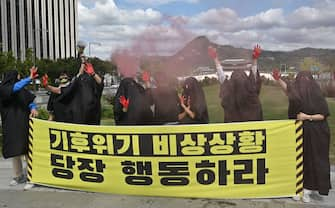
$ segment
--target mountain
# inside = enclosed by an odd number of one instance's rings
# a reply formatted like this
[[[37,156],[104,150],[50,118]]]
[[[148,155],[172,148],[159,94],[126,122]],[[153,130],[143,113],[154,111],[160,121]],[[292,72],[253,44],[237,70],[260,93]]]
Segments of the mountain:
[[[190,75],[197,67],[206,67],[206,66],[214,68],[214,62],[209,57],[207,53],[208,45],[217,48],[218,56],[220,60],[237,58],[251,60],[252,54],[252,49],[236,48],[229,45],[219,45],[210,41],[206,36],[199,36],[186,44],[186,46],[173,55],[165,57],[145,57],[146,62],[150,63],[149,65],[157,70],[163,70],[175,75]],[[287,68],[290,67],[298,69],[302,61],[307,57],[312,57],[321,63],[327,66],[332,66],[334,69],[335,63],[335,50],[327,49],[302,48],[302,49],[287,52],[281,51],[263,51],[258,63],[262,71],[270,71],[275,67],[279,68],[282,65],[286,65]]]

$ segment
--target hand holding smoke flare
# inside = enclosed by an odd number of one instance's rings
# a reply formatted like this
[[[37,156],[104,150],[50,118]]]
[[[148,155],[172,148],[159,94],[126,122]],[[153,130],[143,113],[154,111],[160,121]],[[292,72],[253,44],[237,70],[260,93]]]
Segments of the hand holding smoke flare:
[[[42,78],[42,84],[44,88],[48,85],[48,75],[46,74],[44,74]]]
[[[273,78],[277,81],[281,78],[281,75],[279,69],[275,68],[274,70],[273,68],[272,74]]]
[[[77,45],[77,49],[80,56],[82,55],[86,46],[86,43],[83,41],[78,41]]]
[[[210,57],[215,60],[216,58],[217,60],[217,52],[216,48],[215,48],[211,46],[209,46],[208,49],[208,53],[209,57]]]
[[[78,57],[80,58],[82,63],[85,63],[87,61],[87,57],[85,55],[84,57],[84,52],[86,45],[87,44],[83,41],[78,41],[77,46],[78,53]]]
[[[253,51],[253,59],[258,59],[261,53],[261,49],[260,45],[257,44],[254,48]]]
[[[38,73],[38,68],[34,66],[30,69],[30,78],[33,79],[37,78],[39,76]]]
[[[125,98],[125,96],[120,96],[120,102],[123,107],[122,111],[125,112],[127,112],[130,101],[130,100]]]
[[[90,63],[85,63],[85,72],[92,76],[93,75],[95,74],[94,68],[92,64]]]

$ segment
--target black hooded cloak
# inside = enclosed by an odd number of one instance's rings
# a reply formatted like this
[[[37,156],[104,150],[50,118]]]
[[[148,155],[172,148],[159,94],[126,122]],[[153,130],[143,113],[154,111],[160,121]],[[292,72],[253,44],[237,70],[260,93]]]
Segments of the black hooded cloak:
[[[184,81],[183,86],[183,90],[182,95],[185,99],[184,103],[188,104],[188,99],[190,99],[190,106],[191,104],[190,110],[195,113],[195,118],[193,119],[188,116],[185,116],[180,122],[180,123],[185,124],[207,124],[209,121],[207,106],[204,92],[199,82],[193,77],[189,77]]]
[[[156,88],[152,88],[148,91],[151,93],[151,103],[154,107],[154,124],[160,125],[165,124],[178,122],[178,115],[181,111],[180,101],[177,90],[176,90],[175,86],[166,74],[159,71],[155,76],[157,86]]]
[[[116,125],[147,125],[152,124],[153,118],[153,114],[150,108],[150,97],[146,90],[132,78],[124,78],[120,83],[119,87],[115,96],[114,103],[114,117]],[[120,97],[123,96],[127,99],[129,99],[129,104],[128,108],[126,112],[123,111],[123,107],[120,102]]]
[[[65,122],[80,124],[96,125],[100,125],[101,113],[101,98],[104,85],[102,80],[102,84],[98,84],[95,79],[86,73],[84,73],[77,77],[66,87],[61,87],[61,94],[55,99],[54,104],[55,112],[59,111],[61,115],[54,115]]]
[[[259,95],[261,86],[261,81],[258,72],[255,78],[251,70],[249,76],[242,70],[237,70],[232,73],[231,79],[224,81],[221,85],[220,90],[221,104],[224,109],[224,123],[234,122],[257,121],[263,120],[263,116],[261,104],[259,99]]]
[[[28,133],[29,117],[30,113],[29,104],[33,102],[35,96],[26,89],[22,89],[19,91],[14,93],[13,90],[14,85],[17,81],[18,72],[13,70],[6,73],[3,81],[0,86],[0,102],[1,114],[3,133],[3,147],[2,152],[4,158],[8,158],[17,156],[27,154],[28,150]]]
[[[298,114],[301,112],[311,115],[320,114],[326,118],[321,121],[311,121],[307,120],[303,121],[303,137],[304,141],[303,145],[304,151],[304,188],[311,190],[318,190],[321,195],[328,195],[329,189],[331,188],[330,177],[329,149],[330,137],[330,132],[327,120],[329,112],[327,103],[317,82],[313,78],[311,73],[307,71],[300,71],[298,74],[294,83],[289,83],[287,90],[289,101],[289,118],[296,119]]]
[[[181,111],[180,101],[176,90],[170,87],[166,86],[162,87],[160,87],[152,89],[151,90],[152,99],[152,103],[154,106],[154,124],[160,125],[163,124],[178,122],[178,115]]]
[[[54,117],[54,119],[53,120],[57,122],[65,122],[69,123],[72,122],[71,114],[70,109],[67,105],[61,102],[59,102],[58,98],[60,95],[55,93],[51,93],[48,101],[47,108],[48,111],[51,112]]]

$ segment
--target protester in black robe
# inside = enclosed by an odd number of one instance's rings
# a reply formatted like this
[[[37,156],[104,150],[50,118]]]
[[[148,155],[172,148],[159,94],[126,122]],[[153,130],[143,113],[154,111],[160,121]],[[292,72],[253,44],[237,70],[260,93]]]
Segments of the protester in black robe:
[[[183,110],[182,111],[179,115],[179,120],[181,124],[206,124],[209,122],[207,106],[204,92],[199,82],[193,77],[189,77],[184,81],[183,86],[183,90],[182,95],[180,99],[181,106]]]
[[[150,108],[150,98],[148,93],[143,86],[134,80],[133,78],[128,77],[121,80],[121,81],[114,100],[114,117],[116,125],[147,125],[152,124],[153,118],[153,114]]]
[[[303,145],[304,155],[304,194],[303,199],[306,203],[310,201],[309,194],[312,192],[309,190],[314,190],[318,191],[320,195],[328,195],[330,188],[331,190],[330,175],[329,148],[330,138],[330,132],[327,120],[329,115],[329,111],[327,103],[318,84],[314,79],[310,71],[302,71],[298,73],[294,82],[292,83],[286,83],[280,78],[280,74],[278,70],[274,70],[273,75],[287,95],[289,99],[289,106],[288,113],[289,118],[303,121],[303,137],[304,141]]]
[[[175,86],[172,82],[171,78],[169,78],[167,74],[163,72],[157,72],[155,75],[156,86],[150,88],[149,92],[151,93],[151,104],[154,110],[154,124],[160,125],[165,124],[176,124],[178,121],[178,116],[182,109],[181,108],[180,101],[177,90]]]
[[[66,87],[59,88],[59,96],[54,100],[59,104],[66,106],[66,111],[69,117],[65,118],[67,122],[79,124],[98,125],[100,124],[101,114],[101,98],[104,85],[103,80],[94,70],[92,64],[85,62],[81,65],[79,72],[76,77],[72,80],[70,84]]]
[[[45,88],[46,89],[51,92],[48,102],[47,107],[48,112],[49,110],[49,119],[47,120],[52,120],[58,122],[72,122],[71,113],[69,110],[68,105],[61,102],[59,102],[57,98],[60,96],[62,88],[68,88],[70,84],[70,79],[66,72],[62,72],[59,77],[58,79],[59,85],[60,86],[56,87],[49,85],[48,80],[48,76],[46,75],[45,74],[42,78],[42,83]]]
[[[15,176],[9,185],[15,185],[26,182],[22,167],[21,156],[28,154],[28,130],[29,116],[37,116],[36,104],[32,102],[36,96],[23,88],[38,76],[36,67],[31,68],[31,76],[21,80],[20,81],[18,72],[14,70],[6,72],[3,80],[0,86],[0,102],[3,138],[2,154],[4,158],[13,158],[13,167]]]
[[[209,54],[214,60],[216,64],[218,75],[219,80],[221,84],[220,87],[220,91],[221,105],[224,109],[224,122],[228,123],[231,122],[259,121],[263,120],[263,116],[261,104],[259,97],[261,86],[261,81],[258,69],[257,68],[257,60],[260,54],[260,47],[258,46],[254,48],[253,57],[253,63],[248,76],[243,69],[238,69],[233,72],[230,79],[228,80],[223,70],[220,62],[217,56],[216,49],[209,47]]]

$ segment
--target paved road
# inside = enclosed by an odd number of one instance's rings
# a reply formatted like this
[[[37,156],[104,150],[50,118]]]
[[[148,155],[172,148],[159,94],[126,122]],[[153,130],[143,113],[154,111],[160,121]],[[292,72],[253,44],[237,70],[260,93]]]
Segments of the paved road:
[[[26,191],[23,190],[24,185],[20,185],[13,187],[8,186],[8,184],[11,179],[12,172],[10,160],[5,160],[0,157],[0,208],[62,208],[66,207],[77,208],[159,208],[240,208],[267,208],[271,207],[276,208],[306,208],[317,208],[321,207],[328,208],[335,208],[335,166],[332,167],[332,185],[334,189],[330,191],[329,196],[318,200],[315,196],[312,196],[312,202],[307,204],[302,202],[296,202],[288,198],[275,199],[241,200],[225,200],[184,198],[150,197],[131,196],[83,192],[63,190],[44,187],[35,187],[30,190]]]

